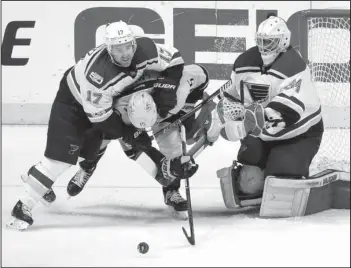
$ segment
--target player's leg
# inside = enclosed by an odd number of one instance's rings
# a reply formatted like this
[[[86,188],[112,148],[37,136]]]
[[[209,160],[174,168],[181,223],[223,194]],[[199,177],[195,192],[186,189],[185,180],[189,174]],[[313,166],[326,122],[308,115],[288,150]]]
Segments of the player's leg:
[[[265,169],[265,177],[270,176],[286,176],[297,179],[307,178],[309,175],[309,168],[313,158],[317,153],[320,146],[322,135],[317,135],[313,137],[291,139],[289,140],[276,142],[272,147],[268,157]]]
[[[77,172],[69,182],[67,186],[67,193],[71,196],[76,196],[81,192],[88,181],[92,176],[96,168],[99,161],[105,153],[107,146],[110,140],[103,140],[103,134],[99,130],[93,129],[89,129],[84,135],[84,140],[81,151],[80,156],[83,160],[79,162],[79,168]]]
[[[173,159],[179,157],[183,154],[182,150],[182,146],[180,134],[178,129],[173,129],[166,133],[159,135],[156,139],[160,152],[168,159]],[[164,185],[162,188],[162,192],[164,197],[164,201],[166,205],[172,207],[176,211],[186,211],[188,205],[187,200],[182,197],[179,191],[181,185],[180,180],[175,180],[173,184],[166,187]],[[156,132],[161,128],[169,124],[168,120],[167,118],[167,122],[162,122],[153,128],[153,131]]]
[[[179,179],[175,180],[174,180],[172,184],[166,187],[162,187],[163,194],[164,196],[164,200],[165,204],[171,207],[176,211],[178,212],[183,211],[187,211],[188,207],[188,201],[183,198],[179,192],[179,191],[181,184]]]
[[[61,81],[57,95],[52,106],[48,127],[46,148],[43,159],[37,164],[31,167],[27,173],[21,177],[24,182],[24,186],[28,194],[19,199],[12,211],[12,218],[8,226],[18,229],[24,229],[33,223],[31,212],[37,204],[41,203],[48,205],[54,201],[56,197],[51,188],[58,177],[72,165],[76,164],[80,152],[81,142],[81,135],[80,130],[89,127],[89,122],[83,120],[89,120],[84,116],[84,111],[80,109],[79,105],[69,91],[66,81],[66,76],[68,72],[67,70]]]
[[[260,215],[270,217],[278,217],[301,216],[311,214],[335,207],[350,208],[350,183],[338,180],[339,173],[320,174],[310,177],[309,168],[313,158],[318,151],[322,137],[322,134],[310,137],[300,138],[283,142],[273,147],[268,158],[265,173],[266,180],[264,190]],[[285,206],[279,206],[279,204],[285,204]],[[286,202],[291,199],[291,203]]]

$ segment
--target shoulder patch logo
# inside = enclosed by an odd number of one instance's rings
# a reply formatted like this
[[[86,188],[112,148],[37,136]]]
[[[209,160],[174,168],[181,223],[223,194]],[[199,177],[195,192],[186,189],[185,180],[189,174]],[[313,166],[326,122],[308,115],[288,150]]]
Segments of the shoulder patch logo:
[[[102,76],[101,76],[95,72],[91,72],[89,75],[89,76],[91,79],[93,81],[100,85],[101,83],[102,85],[103,80],[104,80]]]
[[[284,86],[282,90],[293,90],[298,93],[300,92],[302,79],[300,77],[296,77],[298,78],[293,79],[290,83],[285,86]]]

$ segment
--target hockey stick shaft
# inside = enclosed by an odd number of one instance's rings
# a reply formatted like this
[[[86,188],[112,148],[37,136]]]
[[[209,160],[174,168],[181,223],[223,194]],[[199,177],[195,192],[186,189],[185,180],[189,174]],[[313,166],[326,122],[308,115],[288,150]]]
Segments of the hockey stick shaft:
[[[209,145],[211,145],[212,144],[208,142],[206,134],[202,136],[201,137],[192,147],[187,153],[187,155],[192,156],[194,158],[195,158]]]
[[[188,241],[191,245],[195,245],[195,238],[194,227],[192,210],[191,199],[189,183],[189,179],[187,175],[185,179],[185,184],[186,194],[188,205],[188,215],[190,230],[190,237],[187,233],[184,227],[182,227],[183,232],[186,237]],[[179,127],[181,135],[182,145],[182,149],[183,155],[189,155],[187,154],[186,143],[186,136],[185,127],[181,124]]]
[[[171,124],[167,125],[156,132],[153,136],[156,137],[162,134],[164,134],[168,132],[175,127],[179,126],[181,124],[196,112],[209,102],[214,99],[221,93],[223,92],[232,85],[232,83],[231,79],[230,79],[212,94],[205,100],[194,107],[194,109],[189,112],[173,122]]]

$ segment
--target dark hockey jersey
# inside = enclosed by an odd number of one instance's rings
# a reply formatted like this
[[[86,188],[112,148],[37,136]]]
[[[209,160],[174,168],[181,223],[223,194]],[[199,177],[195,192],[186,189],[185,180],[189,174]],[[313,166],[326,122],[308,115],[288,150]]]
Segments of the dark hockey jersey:
[[[107,51],[106,45],[102,45],[93,49],[89,52],[76,64],[67,77],[67,82],[72,93],[76,99],[83,107],[85,112],[92,123],[98,123],[107,119],[113,112],[113,102],[115,98],[123,94],[125,90],[142,76],[145,70],[152,70],[161,72],[176,65],[185,64],[178,50],[172,47],[154,43],[152,39],[145,37],[136,38],[137,48],[130,67],[125,68],[115,65]]]
[[[233,86],[227,90],[228,93],[241,100],[247,105],[256,102],[262,103],[265,108],[265,113],[267,122],[264,129],[261,134],[260,138],[265,141],[282,140],[291,139],[309,131],[315,125],[320,124],[319,130],[323,129],[321,105],[318,93],[311,79],[310,69],[297,51],[291,47],[285,52],[280,55],[268,69],[264,67],[258,48],[255,46],[240,55],[235,61],[231,75]]]
[[[189,112],[194,106],[193,104],[185,103],[190,93],[195,89],[200,87],[202,88],[207,86],[208,80],[207,73],[203,68],[195,64],[191,65],[185,65],[181,77],[179,86],[177,90],[177,103],[174,108],[171,109],[168,114],[165,118],[158,117],[157,122],[163,121],[182,110],[185,112]],[[153,91],[153,85],[156,80],[161,76],[160,72],[150,70],[146,70],[139,80],[134,83],[133,85],[128,88],[126,88],[124,92],[120,97],[116,98],[114,106],[115,110],[119,113],[124,123],[128,125],[131,124],[126,111],[128,109],[126,108],[133,93],[139,91],[144,91],[150,93]]]

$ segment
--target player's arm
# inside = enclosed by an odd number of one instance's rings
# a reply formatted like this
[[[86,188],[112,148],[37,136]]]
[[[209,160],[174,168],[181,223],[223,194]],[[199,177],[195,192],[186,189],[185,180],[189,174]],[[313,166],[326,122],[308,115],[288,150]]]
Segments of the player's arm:
[[[234,98],[238,100],[241,100],[241,96],[240,89],[236,84],[236,81],[240,81],[241,78],[242,80],[242,75],[239,73],[238,75],[236,72],[234,68],[233,67],[230,78],[231,82],[231,86],[226,89],[222,94],[222,97]]]
[[[81,87],[81,97],[83,109],[91,123],[93,123],[93,127],[99,129],[108,135],[112,139],[116,139],[122,137],[124,125],[121,118],[117,113],[113,112],[112,105],[113,100],[111,95],[107,89],[103,91],[96,88],[91,85],[87,84],[83,87]]]
[[[125,151],[127,156],[138,163],[149,175],[157,180],[161,185],[166,186],[170,185],[174,180],[183,179],[186,175],[190,178],[195,174],[198,168],[193,158],[189,156],[183,157],[185,156],[178,157],[171,159],[167,159],[159,150],[152,146],[151,140],[148,134],[143,131],[138,131],[134,126],[126,126],[127,131],[135,132],[135,136],[129,136],[129,139],[123,138],[123,142],[131,145],[132,149]]]
[[[180,80],[182,76],[184,67],[184,61],[180,53],[176,48],[159,44],[155,44],[157,49],[158,57],[158,70],[161,71],[161,75],[154,84],[153,97],[158,108],[160,116],[164,118],[168,115],[168,112],[174,108],[177,104],[177,91],[179,86]]]
[[[157,51],[158,55],[158,66],[159,70],[163,76],[166,76],[179,82],[181,77],[184,65],[184,61],[182,57],[180,52],[175,48],[174,47],[161,44],[155,44],[156,46]]]
[[[266,114],[267,118],[271,122],[272,126],[276,120],[280,120],[285,123],[281,125],[286,127],[291,125],[299,121],[302,115],[306,108],[304,102],[305,102],[304,97],[303,90],[301,90],[302,80],[302,74],[300,73],[292,77],[286,79],[281,82],[278,89],[278,93],[268,104],[265,109]]]
[[[209,127],[207,131],[207,140],[212,143],[216,141],[220,134],[224,138],[228,140],[235,141],[241,138],[242,135],[246,135],[246,132],[242,132],[238,137],[231,138],[232,135],[225,134],[230,130],[225,130],[232,127],[232,122],[226,123],[224,116],[225,109],[229,113],[231,112],[226,108],[232,109],[231,103],[236,103],[241,102],[245,99],[241,94],[239,83],[245,77],[246,73],[242,71],[250,70],[246,67],[237,67],[241,66],[242,58],[244,56],[239,56],[234,63],[233,66],[230,78],[231,84],[225,91],[220,94],[221,99],[217,105],[215,110],[211,112],[211,122]],[[243,120],[236,120],[241,117],[239,115],[235,120],[229,119],[227,121],[233,121],[239,122],[239,127],[235,129],[243,131]],[[243,115],[245,111],[241,111]]]

